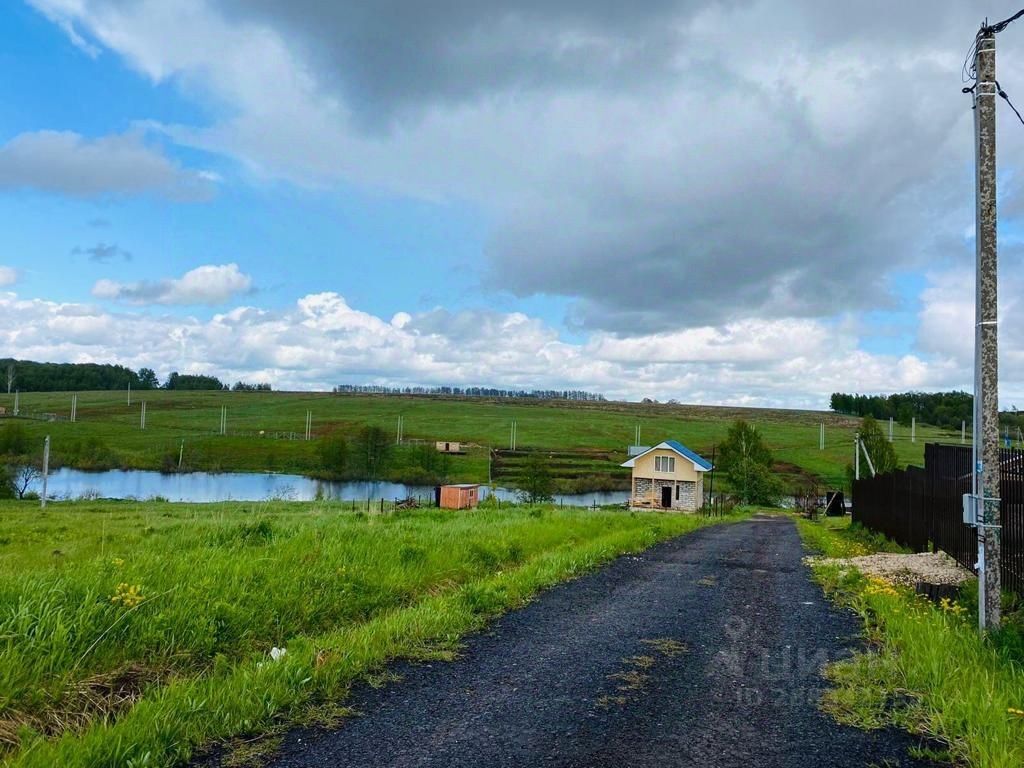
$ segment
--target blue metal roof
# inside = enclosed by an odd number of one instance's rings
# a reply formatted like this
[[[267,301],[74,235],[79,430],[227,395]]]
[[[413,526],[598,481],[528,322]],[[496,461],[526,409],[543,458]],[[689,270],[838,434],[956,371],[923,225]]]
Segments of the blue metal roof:
[[[701,466],[705,469],[709,471],[713,469],[713,465],[708,461],[696,453],[686,447],[677,441],[673,440],[668,440],[664,442],[673,449],[693,462]]]

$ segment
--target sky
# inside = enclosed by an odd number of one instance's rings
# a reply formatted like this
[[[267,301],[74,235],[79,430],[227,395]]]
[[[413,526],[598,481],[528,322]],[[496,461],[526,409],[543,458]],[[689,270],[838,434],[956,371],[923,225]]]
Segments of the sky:
[[[944,0],[834,4],[807,0],[526,0],[350,1],[344,0],[16,0],[0,7],[0,297],[0,356],[64,362],[105,362],[219,376],[304,391],[354,383],[584,389],[610,397],[737,405],[827,408],[829,393],[971,389],[973,356],[974,160],[971,100],[961,93],[964,57],[983,18],[1002,19],[1019,9],[1011,3]],[[999,103],[1001,406],[1024,405],[1023,228],[1024,123]],[[1024,21],[999,35],[1000,85],[1024,104]]]

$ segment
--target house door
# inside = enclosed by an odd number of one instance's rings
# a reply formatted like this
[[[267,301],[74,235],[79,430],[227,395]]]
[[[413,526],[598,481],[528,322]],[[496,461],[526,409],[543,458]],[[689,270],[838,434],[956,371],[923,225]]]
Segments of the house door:
[[[663,486],[661,489],[661,504],[662,508],[670,508],[672,503],[672,486]]]

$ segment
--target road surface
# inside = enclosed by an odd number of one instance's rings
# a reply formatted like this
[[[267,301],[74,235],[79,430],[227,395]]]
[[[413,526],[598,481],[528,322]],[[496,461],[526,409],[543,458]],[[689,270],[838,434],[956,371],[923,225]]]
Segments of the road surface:
[[[742,523],[710,527],[658,545],[640,555],[622,557],[595,573],[547,591],[527,607],[500,618],[486,632],[470,637],[460,658],[450,663],[396,665],[402,679],[381,689],[356,690],[352,703],[360,713],[335,731],[296,730],[288,734],[271,765],[277,768],[391,767],[434,766],[449,768],[535,767],[750,766],[809,768],[925,765],[908,757],[912,737],[894,730],[869,733],[839,725],[818,710],[816,702],[824,685],[819,667],[856,647],[859,624],[855,617],[829,605],[801,561],[803,551],[792,520],[762,516]]]

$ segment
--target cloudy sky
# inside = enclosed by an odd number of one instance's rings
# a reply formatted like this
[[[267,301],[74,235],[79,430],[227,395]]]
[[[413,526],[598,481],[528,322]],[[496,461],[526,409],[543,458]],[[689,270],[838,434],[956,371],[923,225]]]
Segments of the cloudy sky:
[[[441,384],[584,388],[616,397],[825,408],[832,390],[881,392],[970,386],[973,334],[973,157],[970,100],[960,93],[962,61],[983,16],[1008,17],[1018,6],[1001,0],[823,3],[816,0],[542,0],[376,0],[26,0],[0,6],[0,228],[0,354],[39,360],[109,362],[273,382],[276,388],[325,388],[337,383]],[[1024,126],[1000,103],[1002,405],[1024,404],[1024,317],[1021,296]],[[1024,106],[1023,22],[999,37],[1002,87]]]

